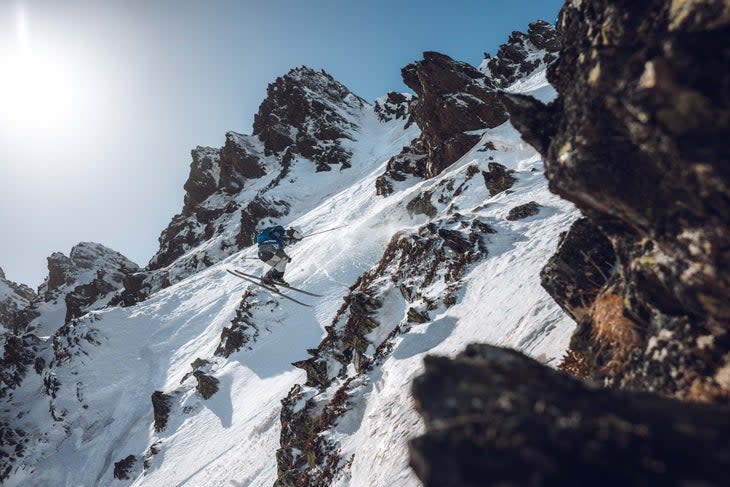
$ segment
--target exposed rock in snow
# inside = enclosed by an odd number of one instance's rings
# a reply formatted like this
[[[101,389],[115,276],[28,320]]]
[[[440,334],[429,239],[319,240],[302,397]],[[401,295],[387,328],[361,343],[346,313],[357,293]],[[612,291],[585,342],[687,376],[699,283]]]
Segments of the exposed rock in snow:
[[[507,43],[502,45],[494,58],[487,52],[479,69],[491,78],[495,85],[501,88],[505,88],[539,70],[544,69],[557,59],[561,46],[560,36],[553,25],[543,20],[529,24],[527,34],[516,31],[512,33]]]
[[[530,217],[538,214],[540,210],[540,205],[534,201],[530,201],[530,202],[514,207],[510,210],[506,218],[506,219],[511,221],[518,220]]]
[[[13,331],[18,330],[23,330],[33,316],[27,308],[34,302],[38,300],[38,297],[32,289],[26,285],[13,282],[7,279],[1,267],[0,269],[0,331],[5,330]]]
[[[447,56],[436,52],[424,52],[424,60],[406,66],[402,71],[403,81],[417,94],[417,98],[411,101],[411,115],[422,131],[422,136],[389,161],[386,172],[376,182],[378,194],[385,195],[392,193],[394,184],[404,180],[411,175],[423,178],[434,177],[466,153],[479,139],[477,131],[498,126],[508,118],[495,90],[501,88],[517,91],[524,91],[517,87],[509,87],[517,82],[542,71],[556,59],[560,46],[559,37],[553,25],[543,21],[530,24],[528,34],[513,32],[508,43],[502,46],[494,59],[487,55],[479,70],[465,63],[455,61]]]
[[[508,170],[503,165],[493,162],[488,164],[488,171],[483,171],[482,174],[491,196],[493,196],[512,187],[516,180]]]
[[[43,298],[44,303],[37,306],[37,310],[42,316],[33,322],[34,327],[45,333],[51,332],[62,324],[80,316],[90,309],[99,307],[107,303],[114,293],[123,286],[124,280],[131,274],[137,271],[139,267],[121,254],[98,243],[82,242],[73,247],[68,257],[58,251],[47,258],[49,274],[45,281],[39,288],[39,293]],[[52,308],[56,308],[64,314],[61,321]],[[65,305],[65,310],[57,304],[62,300]]]
[[[300,155],[317,163],[317,170],[328,170],[330,164],[340,164],[346,167],[350,165],[350,154],[341,143],[342,139],[352,139],[357,127],[352,118],[357,116],[368,104],[324,71],[316,71],[303,66],[292,70],[268,86],[266,99],[262,103],[254,119],[253,131],[263,142],[267,154],[279,154],[292,147],[294,154]]]
[[[375,104],[374,109],[381,121],[387,122],[396,119],[402,119],[407,120],[406,129],[413,120],[410,110],[410,105],[414,99],[413,95],[406,93],[389,92],[386,96],[377,99]]]
[[[402,181],[408,174],[424,178],[436,176],[462,156],[479,140],[479,136],[466,132],[495,127],[506,121],[507,117],[502,106],[493,90],[494,86],[489,78],[470,65],[456,61],[445,55],[434,52],[425,52],[423,60],[410,64],[402,69],[403,80],[418,96],[412,103],[411,112],[416,123],[422,130],[421,138],[401,154],[390,161],[386,172],[378,181],[379,194],[392,193],[392,184],[389,180]]]

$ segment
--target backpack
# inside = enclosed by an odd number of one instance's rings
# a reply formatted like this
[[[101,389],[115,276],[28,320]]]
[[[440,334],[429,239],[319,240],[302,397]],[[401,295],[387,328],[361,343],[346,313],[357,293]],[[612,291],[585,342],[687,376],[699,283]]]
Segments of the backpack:
[[[256,243],[261,244],[268,241],[274,241],[279,244],[283,244],[285,237],[285,230],[282,226],[276,225],[278,226],[269,227],[264,229],[260,231],[256,238]]]

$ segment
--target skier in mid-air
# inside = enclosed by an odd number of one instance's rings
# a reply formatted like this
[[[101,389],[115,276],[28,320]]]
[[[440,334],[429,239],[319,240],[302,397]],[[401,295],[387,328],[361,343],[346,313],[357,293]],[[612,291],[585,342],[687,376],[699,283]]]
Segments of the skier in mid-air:
[[[258,245],[258,257],[265,263],[272,268],[260,278],[266,284],[280,284],[289,285],[284,279],[284,274],[287,264],[292,259],[285,253],[284,249],[288,244],[300,241],[303,237],[301,233],[294,227],[286,229],[279,225],[262,229],[256,237],[256,241]]]

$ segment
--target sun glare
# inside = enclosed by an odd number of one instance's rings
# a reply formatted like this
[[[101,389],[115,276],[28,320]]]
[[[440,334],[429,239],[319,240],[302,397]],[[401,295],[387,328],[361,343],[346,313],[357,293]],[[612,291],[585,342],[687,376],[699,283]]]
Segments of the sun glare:
[[[59,59],[57,54],[46,53],[35,50],[32,45],[25,17],[19,12],[17,23],[17,43],[15,49],[0,56],[0,115],[3,123],[12,129],[24,131],[38,129],[51,129],[61,127],[68,121],[71,116],[74,104],[74,86],[73,71],[63,59]]]
[[[29,53],[11,56],[4,62],[2,85],[2,109],[7,122],[17,128],[40,128],[60,125],[69,118],[72,108],[73,84],[68,73],[61,62]]]

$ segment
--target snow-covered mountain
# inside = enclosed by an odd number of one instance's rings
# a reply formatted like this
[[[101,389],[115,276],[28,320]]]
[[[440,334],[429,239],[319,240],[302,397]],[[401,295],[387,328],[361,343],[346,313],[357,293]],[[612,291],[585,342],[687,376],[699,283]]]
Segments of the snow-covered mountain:
[[[549,102],[556,94],[545,78],[545,62],[519,71],[512,82],[431,51],[403,69],[404,80],[417,95],[391,93],[370,104],[325,73],[301,67],[272,82],[256,116],[252,136],[229,132],[223,148],[194,148],[183,208],[160,237],[160,250],[142,270],[122,256],[96,244],[79,244],[68,257],[55,253],[49,260],[49,275],[33,308],[38,314],[19,336],[29,341],[26,358],[34,368],[3,399],[0,474],[7,485],[59,486],[96,485],[266,485],[415,486],[420,484],[408,465],[407,441],[425,430],[408,391],[427,353],[453,356],[474,340],[518,348],[554,367],[560,360],[575,324],[541,287],[538,273],[577,214],[573,206],[548,191],[541,158],[513,128],[494,88],[499,86]],[[262,273],[252,243],[256,230],[271,223],[297,226],[308,237],[292,248],[287,280],[322,297],[296,296],[312,305],[303,307],[226,273],[227,268]],[[546,41],[541,58],[549,62],[555,46]],[[556,33],[540,23],[541,37]],[[530,57],[541,44],[532,39]]]
[[[37,299],[36,293],[28,286],[10,281],[6,278],[4,271],[0,267],[0,328],[3,332],[17,328],[22,325],[22,319],[19,315]]]

